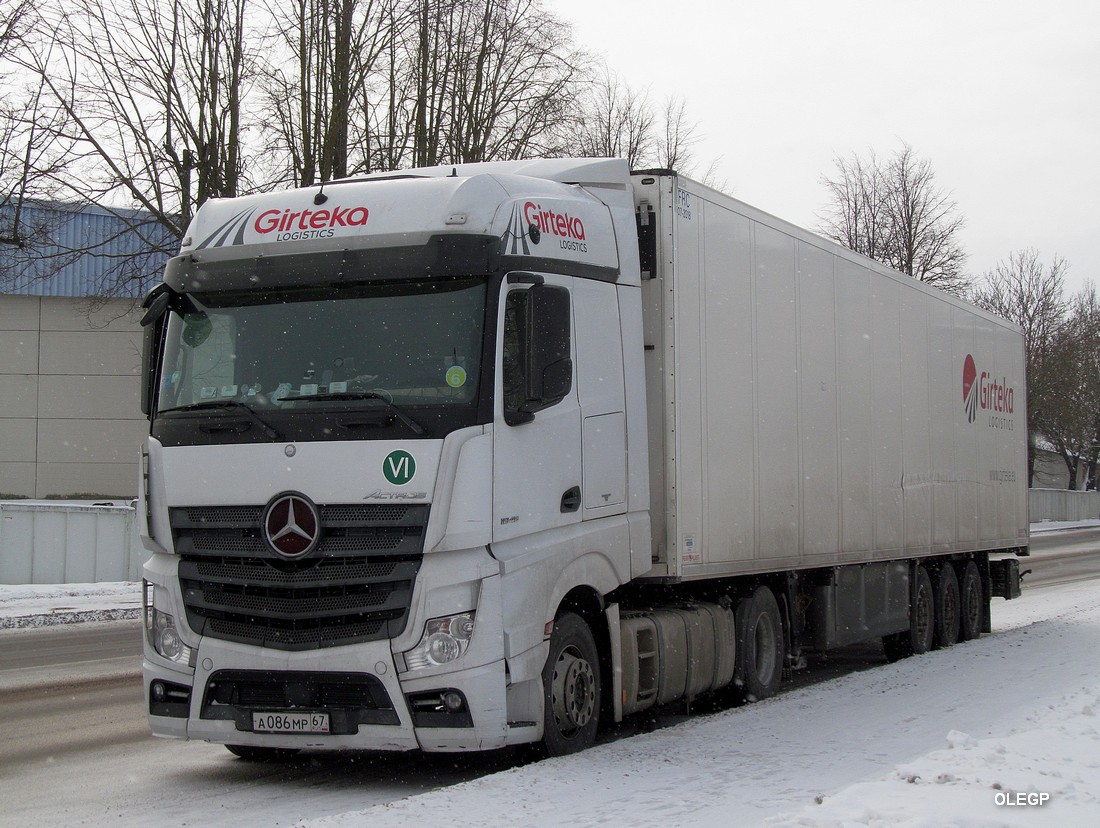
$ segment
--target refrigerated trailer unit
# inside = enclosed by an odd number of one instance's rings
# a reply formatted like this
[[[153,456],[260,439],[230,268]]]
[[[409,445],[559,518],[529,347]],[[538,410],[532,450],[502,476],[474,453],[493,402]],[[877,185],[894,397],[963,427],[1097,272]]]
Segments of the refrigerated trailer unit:
[[[154,734],[222,743],[250,758],[305,748],[456,751],[538,742],[557,755],[591,745],[600,722],[711,692],[765,698],[806,653],[881,637],[889,659],[953,645],[990,629],[990,598],[1019,595],[1018,555],[1028,552],[1023,338],[1015,326],[671,171],[632,172],[618,159],[550,159],[415,170],[203,204],[147,305],[143,404],[151,426],[141,465],[146,547],[144,688]]]

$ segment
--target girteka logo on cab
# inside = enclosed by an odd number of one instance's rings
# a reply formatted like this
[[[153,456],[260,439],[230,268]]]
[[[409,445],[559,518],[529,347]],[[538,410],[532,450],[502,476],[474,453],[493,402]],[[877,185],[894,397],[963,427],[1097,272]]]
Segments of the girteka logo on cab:
[[[320,209],[308,209],[274,208],[261,211],[254,209],[240,212],[224,223],[206,237],[197,245],[197,249],[244,244],[246,231],[250,229],[261,236],[261,240],[292,241],[334,237],[339,231],[366,226],[369,216],[368,208],[362,206],[350,207],[337,205]]]
[[[1014,390],[1005,377],[997,378],[985,370],[979,372],[973,356],[968,354],[964,360],[963,371],[963,401],[969,422],[975,422],[979,410],[989,413],[989,427],[1013,430],[1014,422],[1008,415],[1014,415]]]
[[[528,224],[536,226],[541,233],[552,235],[581,242],[585,241],[585,228],[580,218],[573,217],[567,213],[560,213],[547,209],[534,202],[528,201],[523,205],[523,215]]]
[[[527,201],[520,207],[517,203],[513,208],[508,227],[501,238],[509,255],[532,255],[532,248],[530,244],[539,245],[543,237],[555,238],[560,249],[582,253],[588,253],[585,227],[582,219],[565,212],[559,212],[534,201]]]

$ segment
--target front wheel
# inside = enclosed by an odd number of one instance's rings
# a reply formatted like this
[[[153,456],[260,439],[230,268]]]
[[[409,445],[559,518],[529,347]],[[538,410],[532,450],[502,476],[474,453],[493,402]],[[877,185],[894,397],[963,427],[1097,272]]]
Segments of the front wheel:
[[[585,749],[594,744],[599,723],[601,692],[598,652],[590,627],[579,615],[568,612],[556,619],[551,637],[549,655],[543,671],[544,697],[543,740],[547,753],[551,756],[565,755]]]
[[[751,595],[741,599],[737,606],[735,618],[736,647],[735,658],[735,684],[738,696],[745,701],[758,701],[772,696],[778,689],[781,677],[784,651],[782,618],[774,594],[767,586],[759,586]]]

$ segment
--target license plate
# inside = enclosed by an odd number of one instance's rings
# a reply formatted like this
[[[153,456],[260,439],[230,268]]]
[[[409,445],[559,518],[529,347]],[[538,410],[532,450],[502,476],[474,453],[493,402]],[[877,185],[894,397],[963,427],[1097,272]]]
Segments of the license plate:
[[[326,734],[330,732],[329,713],[317,712],[285,711],[252,712],[253,732],[279,733]]]

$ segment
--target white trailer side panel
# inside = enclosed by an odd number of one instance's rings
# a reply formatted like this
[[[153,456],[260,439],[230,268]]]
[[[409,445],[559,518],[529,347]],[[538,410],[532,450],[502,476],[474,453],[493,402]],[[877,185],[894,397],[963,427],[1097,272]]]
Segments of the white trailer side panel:
[[[644,284],[655,576],[705,577],[1023,546],[1027,544],[1026,437],[1022,337],[1013,326],[730,198],[681,177],[635,176],[635,199],[653,204],[659,224],[656,278]],[[975,386],[969,409],[963,387]]]

